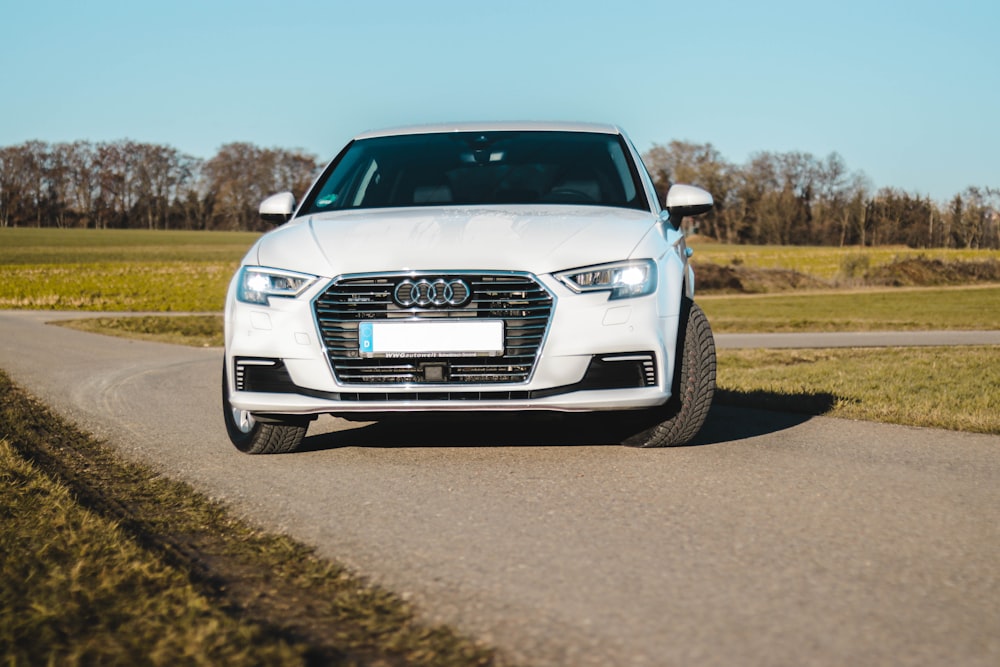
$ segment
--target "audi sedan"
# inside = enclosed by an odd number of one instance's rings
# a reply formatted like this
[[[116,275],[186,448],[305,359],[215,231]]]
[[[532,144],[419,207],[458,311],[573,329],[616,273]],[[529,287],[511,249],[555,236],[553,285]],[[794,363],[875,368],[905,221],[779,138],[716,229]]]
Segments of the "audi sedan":
[[[300,203],[290,192],[273,195],[260,205],[260,216],[278,226],[251,247],[230,285],[225,309],[224,420],[235,447],[253,454],[290,452],[300,446],[311,420],[322,414],[369,420],[401,413],[506,412],[532,411],[600,413],[619,426],[623,443],[648,448],[683,444],[694,438],[706,418],[715,387],[715,348],[709,323],[693,300],[695,284],[680,220],[711,209],[712,195],[691,185],[673,185],[661,207],[641,158],[624,133],[614,125],[503,123],[432,126],[368,132],[354,138],[329,164]]]

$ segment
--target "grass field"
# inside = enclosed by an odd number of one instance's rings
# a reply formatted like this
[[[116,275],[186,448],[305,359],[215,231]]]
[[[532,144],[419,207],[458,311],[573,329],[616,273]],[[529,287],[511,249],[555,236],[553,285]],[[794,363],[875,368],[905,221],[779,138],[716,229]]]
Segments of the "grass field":
[[[126,312],[221,312],[228,282],[240,259],[259,235],[251,233],[119,230],[0,229],[0,308]],[[1000,329],[1000,285],[990,289],[931,290],[915,293],[892,289],[862,291],[856,294],[787,292],[764,296],[699,296],[717,331],[809,331],[874,329],[905,330],[928,328]],[[846,258],[863,256],[870,267],[900,256],[924,254],[953,261],[1000,258],[1000,251],[935,250],[920,251],[903,248],[844,248],[729,246],[693,242],[696,260],[763,268],[791,269],[824,279],[836,277]]]
[[[0,228],[0,266],[21,265],[111,264],[157,262],[215,262],[230,263],[237,262],[260,235],[256,233],[240,232],[167,231]]]
[[[190,312],[221,311],[228,282],[242,257],[259,235],[248,233],[118,230],[8,229],[0,229],[0,308],[58,310]]]
[[[113,263],[18,265],[0,267],[0,308],[49,310],[197,312],[222,311],[228,282],[237,266],[237,262],[173,262],[151,261]]]

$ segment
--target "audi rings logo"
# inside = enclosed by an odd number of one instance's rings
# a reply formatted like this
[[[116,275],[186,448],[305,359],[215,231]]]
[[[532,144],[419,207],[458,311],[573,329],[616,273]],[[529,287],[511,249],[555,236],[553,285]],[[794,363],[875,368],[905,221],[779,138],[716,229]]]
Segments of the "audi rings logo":
[[[394,301],[400,306],[406,308],[415,307],[458,307],[466,303],[471,298],[471,290],[464,281],[457,279],[447,280],[443,278],[434,279],[404,280],[398,284],[393,292]]]

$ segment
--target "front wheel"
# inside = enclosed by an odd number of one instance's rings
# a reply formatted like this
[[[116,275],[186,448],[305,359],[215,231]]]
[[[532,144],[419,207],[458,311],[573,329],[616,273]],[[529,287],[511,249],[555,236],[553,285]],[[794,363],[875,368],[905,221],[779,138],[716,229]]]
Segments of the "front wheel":
[[[222,392],[223,414],[227,432],[231,441],[239,451],[249,454],[278,454],[292,452],[300,446],[308,427],[308,421],[260,421],[250,412],[232,407],[229,398],[229,387],[225,367],[222,376]]]
[[[684,445],[693,439],[703,426],[712,402],[716,381],[716,353],[713,335],[707,318],[697,304],[685,297],[682,304],[679,326],[672,397],[664,406],[646,412],[639,424],[641,430],[623,440],[624,445],[649,448]]]

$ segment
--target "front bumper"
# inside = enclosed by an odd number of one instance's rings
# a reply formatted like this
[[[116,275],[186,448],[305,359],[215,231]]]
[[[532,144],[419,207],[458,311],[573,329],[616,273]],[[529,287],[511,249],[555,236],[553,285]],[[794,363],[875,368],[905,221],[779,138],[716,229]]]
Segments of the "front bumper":
[[[543,411],[578,412],[637,409],[661,405],[670,397],[656,388],[587,390],[547,397],[526,399],[452,398],[441,400],[399,400],[347,401],[287,393],[235,392],[230,396],[230,403],[236,408],[262,414],[300,415],[408,412],[433,412],[520,411],[530,410]]]
[[[679,318],[661,313],[678,313],[674,298],[665,293],[610,302],[604,293],[575,294],[554,278],[540,277],[536,279],[556,300],[549,326],[530,375],[525,382],[485,384],[450,383],[430,384],[349,384],[338,382],[313,314],[312,301],[327,288],[319,284],[298,299],[272,299],[269,307],[240,303],[229,295],[226,316],[226,359],[231,405],[257,414],[290,415],[385,413],[393,412],[520,411],[529,410],[575,412],[638,409],[658,406],[669,400]],[[259,387],[252,391],[237,382],[239,362],[280,363],[288,377],[277,392],[273,386]],[[594,363],[618,364],[621,360],[645,369],[644,379],[627,387],[617,380],[604,387],[593,372]]]

